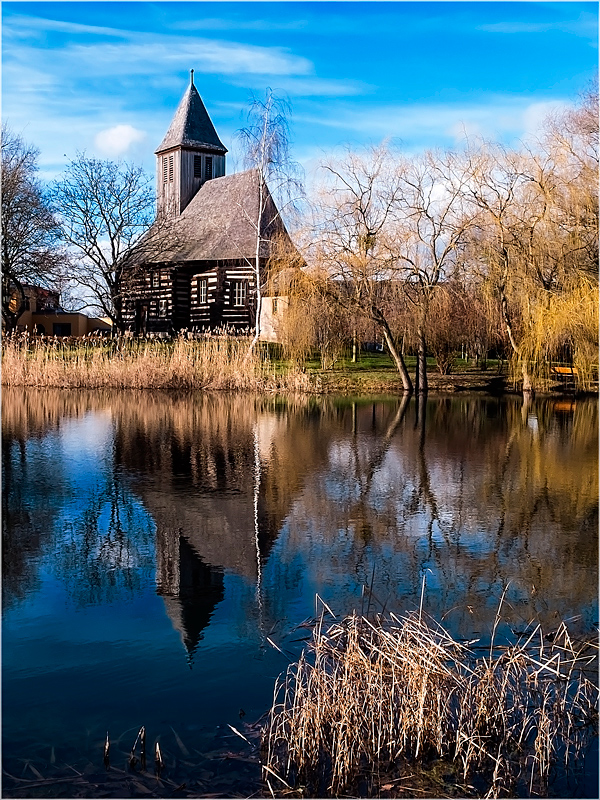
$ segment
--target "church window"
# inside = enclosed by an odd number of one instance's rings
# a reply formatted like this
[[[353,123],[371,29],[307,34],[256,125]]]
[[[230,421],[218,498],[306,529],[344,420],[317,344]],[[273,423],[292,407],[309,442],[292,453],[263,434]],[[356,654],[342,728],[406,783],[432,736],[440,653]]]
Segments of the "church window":
[[[162,317],[166,317],[167,313],[167,301],[163,299],[159,301],[159,316]]]
[[[272,303],[272,310],[273,314],[276,314],[277,312],[278,303],[277,302],[277,298],[273,298]]]
[[[247,294],[247,281],[238,281],[234,283],[234,305],[240,307],[245,306],[246,302]]]
[[[206,304],[208,297],[207,298],[208,292],[208,281],[205,279],[200,279],[198,286],[198,300],[200,304]]]
[[[206,157],[205,162],[205,180],[210,180],[213,176],[213,161],[212,157]]]
[[[194,178],[202,178],[202,160],[200,155],[194,155]]]
[[[174,157],[171,153],[171,155],[169,155],[169,182],[173,182],[174,168]]]
[[[152,275],[152,288],[156,288],[160,286],[160,274],[157,272],[153,272]]]

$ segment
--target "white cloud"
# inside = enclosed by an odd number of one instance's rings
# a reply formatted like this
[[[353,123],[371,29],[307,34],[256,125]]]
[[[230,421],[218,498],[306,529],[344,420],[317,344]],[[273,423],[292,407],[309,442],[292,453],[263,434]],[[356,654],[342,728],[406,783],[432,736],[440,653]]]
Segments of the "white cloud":
[[[539,133],[543,121],[552,111],[568,107],[564,101],[545,99],[531,103],[530,98],[505,96],[486,96],[479,103],[457,104],[431,104],[423,103],[408,105],[372,106],[362,105],[358,110],[341,103],[319,106],[318,113],[296,114],[295,119],[304,123],[340,129],[351,135],[369,136],[374,140],[390,137],[401,140],[406,146],[421,142],[421,148],[429,147],[434,140],[439,145],[449,146],[463,142],[467,138],[480,137],[512,144]]]
[[[543,33],[559,27],[556,23],[548,22],[530,23],[521,21],[511,22],[505,22],[493,23],[476,26],[480,30],[495,33],[515,34],[522,33]]]
[[[225,75],[311,75],[315,72],[312,62],[301,56],[295,55],[283,47],[270,47],[200,38],[131,33],[125,42],[106,41],[82,44],[74,42],[52,52],[52,73],[68,75],[74,63],[90,77],[116,75],[163,75],[166,70],[194,68],[197,72],[218,73]],[[21,65],[31,64],[31,58],[40,59],[40,50],[21,44],[10,48],[10,58]]]
[[[104,155],[111,157],[117,157],[123,155],[128,152],[132,145],[143,141],[146,137],[146,133],[127,124],[121,124],[101,131],[95,136],[94,143],[97,149]]]
[[[578,17],[559,20],[549,19],[545,21],[529,22],[522,20],[503,21],[494,23],[489,23],[476,26],[477,30],[501,34],[530,34],[554,32],[562,32],[591,39],[597,40],[597,16],[592,13],[583,12]]]
[[[277,76],[277,87],[273,87],[275,92],[279,90],[283,91],[291,97],[348,97],[366,94],[374,89],[371,85],[358,81],[330,79],[322,79],[317,77],[299,78],[292,76]],[[240,76],[239,80],[233,79],[232,83],[239,85],[247,85],[248,81],[247,76]]]
[[[87,34],[125,38],[131,35],[129,31],[108,27],[96,26],[59,20],[54,20],[32,16],[20,16],[16,15],[10,17],[10,24],[3,29],[10,34],[11,29],[18,31],[19,38],[24,35],[35,36],[50,31],[74,34]]]
[[[523,113],[523,124],[525,136],[534,136],[539,133],[541,127],[544,121],[551,115],[567,109],[569,105],[562,101],[549,101],[533,103],[526,108]]]
[[[133,35],[128,43],[108,43],[89,45],[72,45],[63,49],[60,56],[68,61],[80,64],[93,74],[111,75],[136,74],[147,76],[151,74],[161,74],[167,69],[187,69],[191,64],[197,72],[218,73],[225,75],[236,75],[240,73],[268,75],[308,75],[313,73],[313,63],[302,57],[296,56],[279,47],[266,47],[206,39],[145,35]]]
[[[310,24],[302,19],[287,21],[272,19],[243,19],[239,17],[224,17],[206,18],[195,20],[187,20],[170,24],[169,28],[173,30],[243,30],[266,31],[288,31],[303,30]]]
[[[58,31],[72,34],[71,41],[51,51],[52,71],[68,75],[74,63],[89,76],[135,74],[147,76],[164,74],[165,69],[194,67],[198,72],[215,72],[225,75],[249,74],[272,75],[313,75],[314,67],[310,60],[292,53],[285,47],[272,47],[193,36],[146,33],[52,21],[39,18],[16,17],[4,22],[3,36],[6,43],[5,54],[23,66],[39,59],[40,53],[36,40],[47,31]],[[78,33],[111,37],[107,40],[81,42],[76,39]]]

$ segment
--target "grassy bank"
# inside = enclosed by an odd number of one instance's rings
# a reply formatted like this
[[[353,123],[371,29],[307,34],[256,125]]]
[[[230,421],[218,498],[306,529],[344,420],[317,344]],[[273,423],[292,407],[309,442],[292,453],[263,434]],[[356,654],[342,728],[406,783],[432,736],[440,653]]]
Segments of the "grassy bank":
[[[275,698],[263,739],[263,775],[270,794],[312,797],[370,796],[405,797],[484,797],[548,795],[551,776],[574,766],[590,734],[597,733],[596,643],[573,642],[564,624],[545,636],[539,626],[530,628],[514,646],[491,646],[478,654],[452,637],[434,621],[416,612],[399,617],[392,614],[372,619],[355,614],[323,630],[323,619],[316,623],[311,644],[276,689]]]
[[[84,388],[190,389],[277,391],[350,394],[396,394],[403,390],[397,370],[387,353],[361,354],[358,360],[340,359],[333,368],[323,370],[318,360],[309,360],[301,367],[280,358],[277,347],[262,344],[249,355],[250,339],[243,337],[209,336],[199,339],[180,338],[168,341],[155,340],[86,338],[82,339],[31,338],[26,335],[4,337],[2,352],[2,384],[9,386]],[[430,388],[434,391],[452,392],[463,389],[493,391],[503,387],[504,379],[495,365],[485,372],[463,362],[458,363],[454,375],[440,376],[432,362],[428,365]],[[408,357],[408,367],[414,372],[414,359]]]
[[[317,359],[307,361],[303,368],[318,384],[323,393],[355,394],[397,394],[402,392],[402,384],[395,364],[387,353],[361,353],[355,363],[350,357],[339,359],[333,368],[323,369]],[[449,393],[460,391],[472,391],[499,392],[512,388],[506,381],[506,366],[495,362],[488,362],[485,369],[464,360],[457,360],[452,373],[448,375],[439,374],[434,358],[427,361],[427,368],[429,388],[432,392]],[[407,355],[405,359],[411,378],[415,381],[416,357]]]
[[[79,339],[36,338],[21,334],[4,338],[2,348],[2,384],[9,386],[84,388],[184,389],[237,390],[353,395],[396,394],[402,393],[402,384],[396,367],[387,353],[361,353],[355,363],[350,357],[339,359],[332,368],[323,369],[318,359],[307,360],[302,366],[281,359],[280,347],[262,343],[250,354],[250,338],[213,335],[192,339],[182,337],[172,340],[108,339],[88,337]],[[508,376],[506,364],[490,361],[483,367],[457,358],[450,375],[440,375],[433,359],[428,359],[429,390],[436,393],[451,393],[459,391],[477,391],[499,394],[517,389]],[[544,379],[538,388],[544,392],[572,392],[576,389],[572,382]],[[414,379],[415,357],[406,356],[407,366]]]

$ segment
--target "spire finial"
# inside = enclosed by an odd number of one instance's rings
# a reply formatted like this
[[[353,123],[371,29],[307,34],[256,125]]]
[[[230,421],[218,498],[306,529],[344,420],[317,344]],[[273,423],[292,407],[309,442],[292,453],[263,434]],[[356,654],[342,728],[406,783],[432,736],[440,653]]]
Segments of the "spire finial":
[[[190,72],[191,82],[191,86],[194,86],[194,69],[191,69]]]

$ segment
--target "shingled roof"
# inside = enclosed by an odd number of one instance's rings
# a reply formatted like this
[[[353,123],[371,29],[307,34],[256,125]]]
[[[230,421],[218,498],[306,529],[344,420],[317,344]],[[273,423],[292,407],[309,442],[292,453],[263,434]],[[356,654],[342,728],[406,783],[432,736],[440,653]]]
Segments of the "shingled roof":
[[[205,183],[180,215],[169,221],[170,245],[156,260],[177,262],[211,260],[254,259],[256,250],[256,223],[258,218],[259,196],[259,172],[255,169],[213,179]],[[266,206],[261,221],[261,239],[260,256],[266,258],[270,255],[270,240],[279,234],[288,235],[266,185]]]
[[[200,96],[192,81],[188,87],[176,111],[170,126],[163,140],[155,153],[158,154],[167,150],[180,146],[202,147],[225,154],[227,150],[221,142]]]

